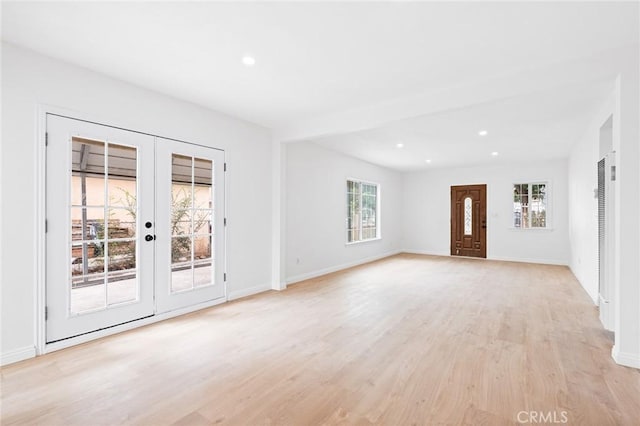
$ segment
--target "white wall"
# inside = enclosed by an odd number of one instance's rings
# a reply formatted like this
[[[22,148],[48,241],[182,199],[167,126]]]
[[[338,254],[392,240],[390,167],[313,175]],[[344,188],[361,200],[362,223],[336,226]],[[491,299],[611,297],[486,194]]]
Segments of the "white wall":
[[[271,271],[271,136],[267,129],[116,80],[9,45],[2,43],[2,164],[1,177],[3,202],[2,221],[2,314],[1,337],[3,362],[34,351],[34,308],[36,277],[34,265],[36,202],[35,166],[36,150],[37,105],[41,103],[72,110],[98,119],[108,124],[225,149],[229,170],[227,175],[228,249],[228,288],[231,297],[270,288]],[[149,65],[149,72],[153,73],[153,64]]]
[[[287,282],[293,282],[390,254],[401,249],[401,224],[402,178],[401,174],[327,149],[310,142],[299,142],[286,145],[286,270]],[[381,240],[346,245],[345,221],[346,215],[346,178],[355,178],[380,184],[381,210]]]
[[[443,255],[450,255],[450,187],[454,185],[487,184],[487,258],[496,259],[559,264],[568,264],[569,252],[567,228],[567,184],[566,159],[541,162],[517,164],[505,166],[490,166],[450,169],[437,169],[406,174],[404,180],[403,224],[404,228],[403,248],[410,252]],[[549,183],[549,230],[526,230],[514,229],[512,220],[513,198],[513,182],[544,181]]]
[[[598,203],[593,191],[597,188],[597,162],[603,156],[600,152],[600,128],[613,112],[614,104],[614,99],[610,98],[602,107],[592,120],[582,136],[572,148],[568,162],[568,185],[570,257],[569,266],[580,283],[596,304],[598,300]]]
[[[637,44],[632,53],[625,57],[625,62],[621,67],[621,71],[616,80],[613,131],[613,146],[616,153],[615,222],[615,242],[616,246],[614,298],[615,308],[615,343],[612,353],[616,362],[640,369],[640,221],[637,216],[640,209],[640,169],[639,165],[640,151],[640,74],[640,50]]]
[[[577,278],[593,299],[597,300],[598,284],[597,263],[597,202],[593,198],[593,188],[597,187],[596,163],[600,157],[599,136],[600,128],[609,115],[613,114],[613,148],[616,152],[616,162],[614,251],[614,318],[615,344],[611,355],[620,364],[640,368],[640,222],[637,217],[640,206],[640,165],[639,72],[640,55],[636,46],[625,58],[625,62],[619,65],[620,72],[617,76],[612,96],[602,107],[571,151],[569,161],[569,205],[571,258],[570,266]]]

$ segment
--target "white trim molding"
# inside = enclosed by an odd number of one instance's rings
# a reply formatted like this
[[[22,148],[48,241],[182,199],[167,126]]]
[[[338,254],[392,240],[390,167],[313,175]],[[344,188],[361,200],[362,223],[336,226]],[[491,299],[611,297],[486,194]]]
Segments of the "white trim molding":
[[[523,263],[544,264],[553,265],[568,266],[568,261],[563,260],[545,259],[523,258],[496,256],[489,255],[485,258],[472,258],[473,259],[492,260],[499,261],[518,262]],[[438,252],[431,252],[423,250],[405,249],[400,252],[411,254],[438,256],[451,257],[453,258],[461,256],[453,256],[448,253]],[[472,257],[464,257],[466,258],[470,258]]]
[[[272,286],[271,283],[265,283],[265,284],[252,287],[228,292],[228,301],[232,301],[264,292],[272,290]]]
[[[291,277],[286,280],[287,284],[291,284],[314,278],[331,273],[357,266],[392,256],[402,253],[402,249],[389,252],[380,255],[372,256],[355,261],[310,272]]]
[[[542,264],[553,265],[568,266],[569,262],[566,260],[542,259],[530,258],[520,258],[504,257],[500,256],[496,257],[497,256],[486,257],[489,260],[516,262],[525,263]]]
[[[579,283],[581,287],[584,291],[589,297],[592,301],[596,307],[600,306],[600,297],[598,293],[593,294],[589,291],[587,287],[578,277],[575,270],[573,269],[571,264],[569,264],[568,267],[574,277]]]
[[[1,356],[0,365],[4,366],[10,364],[36,357],[36,349],[34,345],[26,347],[15,349],[7,352],[3,352]]]
[[[35,351],[37,355],[43,354],[46,342],[46,321],[45,317],[46,297],[46,231],[45,227],[46,215],[46,175],[45,171],[46,161],[46,146],[47,142],[46,127],[46,115],[50,112],[63,111],[53,106],[38,104],[36,108],[36,134],[34,140],[35,163],[34,190],[34,204],[36,208],[34,215],[34,261],[35,272],[34,293],[34,337]]]
[[[420,255],[437,256],[443,256],[448,257],[451,255],[447,252],[434,252],[426,250],[412,249],[404,249],[400,251],[403,253]]]
[[[640,354],[636,353],[627,353],[619,351],[615,344],[612,349],[612,357],[617,364],[638,369],[640,369]]]

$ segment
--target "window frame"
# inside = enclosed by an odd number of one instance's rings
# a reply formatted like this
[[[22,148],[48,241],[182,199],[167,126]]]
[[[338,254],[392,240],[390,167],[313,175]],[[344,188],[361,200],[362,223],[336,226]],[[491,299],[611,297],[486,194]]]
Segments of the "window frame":
[[[552,182],[548,179],[521,179],[517,180],[514,180],[511,185],[510,202],[511,209],[510,218],[511,224],[510,229],[518,231],[548,231],[553,230],[552,225]],[[533,185],[545,185],[545,227],[532,227],[531,224],[532,215],[528,214],[529,227],[515,226],[514,214],[516,213],[514,206],[513,193],[516,185],[528,185],[528,190],[527,195],[531,198],[532,189]]]
[[[345,222],[345,245],[352,245],[376,241],[381,239],[381,184],[375,182],[356,178],[348,177],[345,180],[346,187],[345,208],[346,213]],[[359,203],[360,211],[362,211],[362,184],[376,186],[376,213],[375,218],[376,228],[376,235],[373,237],[365,239],[361,239],[354,241],[349,241],[349,190],[348,192],[349,182],[357,183],[360,187],[359,195]],[[361,214],[360,223],[360,230],[363,230],[362,216]]]

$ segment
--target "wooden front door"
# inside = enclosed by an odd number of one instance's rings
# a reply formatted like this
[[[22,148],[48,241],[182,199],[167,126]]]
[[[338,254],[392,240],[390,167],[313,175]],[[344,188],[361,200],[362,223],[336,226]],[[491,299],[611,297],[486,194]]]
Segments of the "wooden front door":
[[[486,258],[486,185],[481,184],[477,185],[451,186],[451,255]]]

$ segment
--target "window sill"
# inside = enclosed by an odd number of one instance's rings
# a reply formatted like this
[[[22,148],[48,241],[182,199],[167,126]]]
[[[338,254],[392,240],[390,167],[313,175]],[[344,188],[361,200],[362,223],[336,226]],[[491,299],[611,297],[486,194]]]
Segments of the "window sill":
[[[374,238],[365,240],[350,242],[345,243],[345,246],[350,246],[355,245],[372,242],[378,241],[382,239],[381,237],[376,237],[378,238]]]

